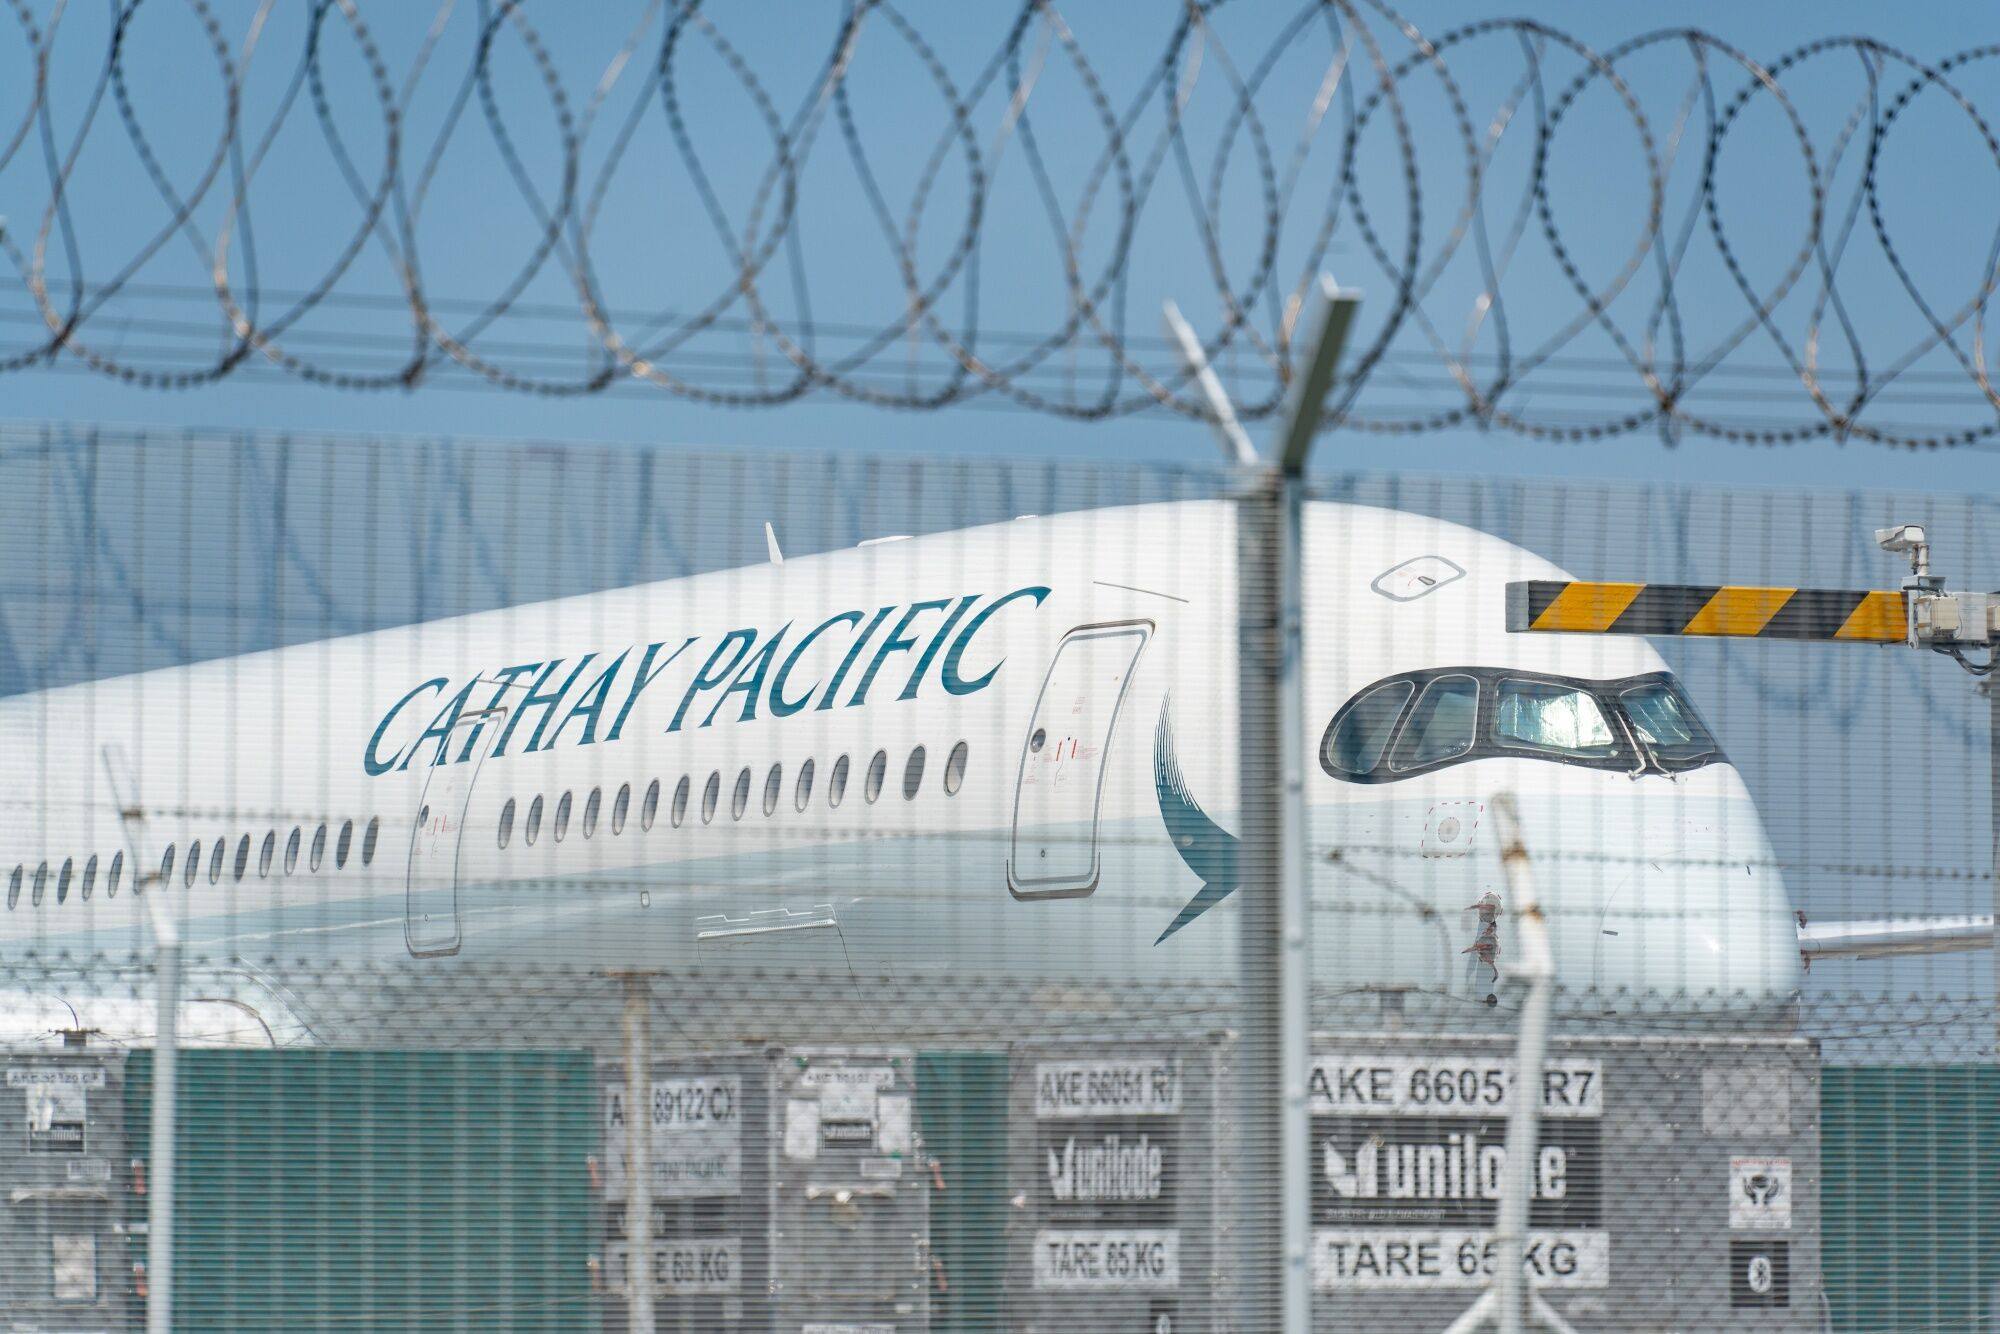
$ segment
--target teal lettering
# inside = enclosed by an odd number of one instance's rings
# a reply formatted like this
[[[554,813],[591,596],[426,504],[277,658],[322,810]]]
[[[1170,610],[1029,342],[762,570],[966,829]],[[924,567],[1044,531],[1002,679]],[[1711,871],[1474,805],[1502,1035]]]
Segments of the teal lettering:
[[[544,664],[538,662],[513,666],[500,670],[494,682],[496,688],[484,712],[490,714],[495,711],[512,712],[504,708],[503,703],[506,693],[518,677],[539,668]],[[465,763],[471,758],[475,746],[486,725],[486,721],[483,717],[471,729],[455,763]]]
[[[863,612],[856,610],[842,613],[830,618],[804,636],[779,668],[772,680],[769,703],[771,715],[778,717],[787,717],[804,709],[810,701],[813,691],[818,688],[818,682],[795,702],[785,698],[784,689],[789,672],[815,639],[825,631],[838,624],[847,623],[857,625],[863,620]]]
[[[759,633],[753,628],[740,628],[727,633],[704,665],[695,675],[666,731],[671,732],[679,731],[694,697],[703,690],[720,685],[744,658]],[[734,644],[735,653],[728,663],[717,670],[717,664]]]
[[[905,632],[917,616],[924,612],[942,610],[950,604],[950,599],[915,602],[908,608],[879,648],[848,703],[848,708],[861,705],[881,668],[891,653],[905,652],[917,646],[919,639],[905,636]]]
[[[941,666],[941,679],[946,691],[956,695],[970,694],[987,686],[1004,662],[1004,657],[983,675],[971,681],[964,680],[960,673],[960,663],[972,640],[995,613],[1010,602],[1023,597],[1032,597],[1038,607],[1052,591],[1048,587],[1034,586],[1016,590],[1005,595],[983,609],[969,621],[947,654]]]
[[[834,674],[821,697],[817,710],[832,709],[834,701],[847,674],[859,657],[864,646],[876,630],[895,609],[894,604],[882,608],[877,612],[854,642]]]
[[[549,738],[543,749],[555,748],[569,720],[581,716],[586,720],[579,745],[595,744],[599,716],[606,702],[612,682],[630,652],[629,648],[617,656],[571,706]]]
[[[744,693],[743,707],[739,720],[746,722],[754,720],[766,673],[781,642],[790,627],[789,623],[783,627],[746,661],[723,692],[701,725],[708,727],[731,693]]]
[[[545,748],[542,739],[544,731],[555,714],[555,710],[582,672],[597,655],[594,651],[584,655],[573,668],[557,691],[552,695],[539,695],[533,688],[522,703],[521,711],[524,715],[528,709],[540,705],[544,711],[526,748],[529,753]],[[505,742],[504,732],[500,744]]]
[[[433,767],[447,763],[448,740],[451,732],[469,701],[471,694],[478,682],[475,676],[437,714],[430,725],[416,740],[398,766],[399,771],[407,769],[427,740],[437,738],[436,750],[429,764]]]
[[[379,743],[399,711],[425,691],[446,689],[449,684],[448,678],[436,678],[424,682],[411,690],[396,703],[381,720],[371,737],[364,752],[364,768],[369,776],[379,776],[392,770],[402,755],[401,751],[387,761],[378,760],[376,753]]]
[[[510,710],[506,724],[491,753],[492,759],[503,756],[516,729],[529,710],[540,706],[543,712],[525,750],[531,753],[536,750],[542,733],[548,724],[556,706],[583,668],[595,657],[595,653],[585,654],[555,693],[546,693],[543,688],[564,660],[557,658],[548,662],[517,709]]]
[[[952,630],[965,613],[980,598],[980,593],[963,597],[937,631],[921,656],[904,689],[899,696],[899,700],[906,701],[916,697],[923,678]]]
[[[663,646],[663,641],[650,644],[642,658],[628,696],[606,736],[606,741],[617,741],[628,717],[641,694],[661,672],[700,637],[691,635],[661,663],[658,668],[649,669],[657,653]]]

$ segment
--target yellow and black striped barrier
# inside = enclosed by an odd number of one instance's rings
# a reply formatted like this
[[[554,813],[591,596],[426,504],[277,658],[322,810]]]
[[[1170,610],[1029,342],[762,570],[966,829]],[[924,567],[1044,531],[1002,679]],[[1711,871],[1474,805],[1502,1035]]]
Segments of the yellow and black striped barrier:
[[[1539,580],[1508,583],[1507,628],[1513,631],[1630,634],[1658,636],[1758,637],[1764,638],[1865,643],[1902,643],[1907,633],[1903,592],[1895,590],[1848,590]]]

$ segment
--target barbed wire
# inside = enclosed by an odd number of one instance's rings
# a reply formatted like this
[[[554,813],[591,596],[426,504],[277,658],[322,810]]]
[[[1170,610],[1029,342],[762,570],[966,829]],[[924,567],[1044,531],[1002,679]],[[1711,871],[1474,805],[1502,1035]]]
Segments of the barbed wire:
[[[114,0],[102,11],[6,0],[13,93],[1,95],[0,372],[76,368],[152,389],[191,388],[257,372],[355,392],[459,383],[561,397],[641,387],[701,403],[763,408],[821,394],[902,410],[988,402],[1072,419],[1208,411],[1152,320],[1164,296],[1197,313],[1242,417],[1267,418],[1283,403],[1309,284],[1329,266],[1368,297],[1328,423],[1397,435],[1469,426],[1566,441],[1651,431],[1769,444],[1830,437],[1902,445],[1967,445],[2000,435],[1985,329],[2000,232],[1967,223],[2000,178],[2000,140],[1989,122],[1995,43],[1927,59],[1864,36],[1821,38],[1765,61],[1697,28],[1664,29],[1602,49],[1534,19],[1481,20],[1430,37],[1380,0],[1314,0],[1284,15],[1213,2],[1160,9],[1158,35],[1037,0],[999,17],[914,18],[886,0],[851,0],[805,63],[802,33],[686,0],[644,0],[627,18],[537,19],[517,0],[365,16],[355,0],[318,0],[296,11],[187,0],[183,9]]]

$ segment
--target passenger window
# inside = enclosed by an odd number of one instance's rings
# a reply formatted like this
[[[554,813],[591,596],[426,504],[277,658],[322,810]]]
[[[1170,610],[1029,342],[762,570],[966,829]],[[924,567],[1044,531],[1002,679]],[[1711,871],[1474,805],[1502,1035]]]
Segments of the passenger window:
[[[169,843],[163,853],[159,873],[159,881],[164,886],[169,885],[174,867],[176,854],[174,844]]]
[[[1393,681],[1370,691],[1350,702],[1331,725],[1322,744],[1321,766],[1331,773],[1364,774],[1375,768],[1382,756],[1404,707],[1414,692],[1414,686],[1408,681]]]
[[[64,861],[58,876],[56,890],[56,902],[59,906],[66,901],[73,874],[73,858]]]
[[[534,846],[539,836],[545,799],[539,794],[531,801],[524,833],[524,840],[527,846]]]
[[[948,796],[956,794],[962,785],[966,771],[969,755],[968,743],[961,739],[953,748],[948,757],[944,778],[944,790]]]
[[[226,836],[220,836],[212,842],[210,852],[208,878],[210,885],[219,883],[225,859],[227,855],[228,843]]]
[[[183,864],[183,879],[185,887],[191,887],[197,876],[201,860],[202,844],[200,840],[191,842],[186,859]]]
[[[1718,752],[1717,742],[1687,701],[1669,681],[1652,681],[1620,693],[1619,702],[1638,737],[1663,768],[1673,768]]]
[[[767,817],[774,814],[781,794],[782,784],[782,765],[774,763],[768,772],[763,795],[763,812]]]
[[[582,834],[587,839],[593,837],[598,821],[601,805],[601,788],[593,788],[586,802],[582,825]]]
[[[902,788],[904,800],[913,800],[919,792],[924,771],[926,758],[925,747],[917,746],[912,751],[906,764]]]
[[[842,804],[849,772],[849,757],[843,754],[837,758],[831,772],[828,791],[830,807],[837,808]]]
[[[98,857],[93,854],[88,860],[83,872],[80,888],[80,898],[87,901],[91,896],[98,867]]]
[[[301,827],[295,826],[289,836],[286,847],[284,865],[284,872],[288,875],[294,873],[298,862],[301,844]]]
[[[349,819],[343,823],[336,844],[335,855],[336,869],[344,869],[349,858],[354,828],[353,821]]]
[[[38,866],[33,885],[31,901],[32,906],[40,906],[43,902],[49,871],[48,863],[44,862]]]
[[[732,797],[731,815],[732,819],[740,820],[747,807],[752,781],[751,769],[745,767],[740,772],[735,782]]]
[[[370,818],[364,836],[362,850],[362,864],[366,866],[371,864],[376,850],[380,827],[380,816]]]
[[[115,897],[118,890],[122,871],[123,855],[122,851],[115,854],[108,869],[106,884],[106,894],[107,898]]]
[[[8,888],[7,907],[11,911],[15,908],[19,898],[24,878],[24,865],[17,864],[10,875]]]
[[[1391,766],[1404,771],[1436,763],[1470,752],[1475,744],[1479,689],[1477,680],[1471,676],[1453,675],[1436,678],[1427,684],[1399,734]]]
[[[879,798],[886,775],[887,761],[886,751],[878,750],[871,761],[866,775],[864,789],[864,800],[871,805]]]
[[[715,813],[719,799],[720,781],[719,771],[712,771],[705,786],[703,797],[701,815],[702,822],[706,824],[711,821]]]
[[[1499,687],[1494,729],[1497,740],[1504,745],[1584,758],[1611,758],[1618,752],[1616,734],[1595,697],[1586,691],[1563,685],[1503,679]]]
[[[661,790],[660,781],[656,778],[650,782],[642,807],[641,820],[642,832],[649,831],[655,823]]]
[[[310,849],[309,865],[311,871],[316,872],[320,869],[323,860],[327,839],[328,827],[324,822],[317,827]]]
[[[631,794],[630,783],[621,785],[615,799],[611,818],[610,831],[615,836],[621,834],[626,822]]]
[[[796,809],[802,812],[807,809],[812,792],[815,767],[815,762],[809,758],[801,764],[796,782],[794,800]]]
[[[556,842],[561,842],[566,836],[572,805],[572,793],[566,790],[558,801],[553,827],[553,836]]]
[[[686,817],[691,788],[691,777],[683,774],[676,786],[670,813],[670,823],[673,828],[681,827]]]
[[[233,866],[233,879],[237,882],[242,881],[248,868],[250,849],[250,839],[248,834],[244,834],[240,838]]]
[[[498,848],[505,849],[509,845],[517,809],[516,799],[509,797],[504,803],[499,816],[496,834]]]

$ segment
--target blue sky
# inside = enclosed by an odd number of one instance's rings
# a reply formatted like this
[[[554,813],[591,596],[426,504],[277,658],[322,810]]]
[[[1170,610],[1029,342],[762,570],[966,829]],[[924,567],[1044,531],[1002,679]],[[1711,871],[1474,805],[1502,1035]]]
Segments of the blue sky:
[[[1216,448],[1204,428],[1163,413],[1084,423],[986,400],[940,412],[882,410],[820,391],[784,408],[724,408],[637,386],[581,399],[496,391],[442,370],[416,391],[337,392],[262,367],[214,386],[140,390],[71,362],[0,378],[7,418],[763,447],[1204,462]],[[1860,443],[1757,447],[1687,436],[1671,447],[1651,430],[1575,445],[1455,428],[1420,435],[1331,434],[1319,448],[1325,467],[1956,492],[1995,490],[2000,464],[1993,451],[1894,450]],[[1049,42],[1025,122],[1004,128],[1007,99],[991,92],[974,106],[967,135],[987,148],[990,176],[977,293],[983,352],[1060,323],[1062,281],[1022,144],[1031,133],[1070,214],[1099,149],[1086,80]],[[656,111],[641,115],[627,159],[606,191],[590,249],[608,308],[689,310],[727,288],[730,267]],[[779,322],[880,326],[896,319],[903,297],[858,170],[829,116],[800,180],[800,223],[759,278]],[[1921,292],[1963,294],[1988,262],[2000,171],[1967,120],[1920,105],[1885,146],[1882,208]],[[247,230],[217,191],[196,217],[208,246],[229,226],[232,281],[244,283],[251,253],[272,290],[310,285],[353,236],[359,214],[324,143],[298,108],[257,168]],[[1818,37],[1862,31],[1926,59],[1991,38],[1968,10],[1833,3],[1807,8],[1690,3],[1671,10],[1550,2],[1535,17],[1602,50],[1662,23],[1697,25],[1764,60]],[[440,304],[488,295],[521,268],[538,230],[483,127],[464,121],[439,155],[417,228],[427,295]],[[1553,143],[1552,201],[1578,264],[1595,276],[1620,262],[1643,196],[1632,122],[1601,87],[1580,99]],[[134,20],[129,91],[165,175],[184,186],[205,167],[220,121],[214,59],[188,15],[160,6]],[[875,182],[900,223],[947,117],[915,49],[877,18],[854,58],[851,105]],[[1796,247],[1808,196],[1783,117],[1766,101],[1742,115],[1717,172],[1730,243],[1756,283],[1778,272]],[[689,36],[677,67],[685,120],[722,206],[739,228],[755,209],[771,146],[757,108],[711,45]],[[68,186],[88,277],[102,280],[165,216],[107,103]],[[1204,330],[1221,318],[1199,238],[1170,163],[1145,210],[1118,316],[1143,340],[1157,339],[1159,298],[1175,295]],[[1159,59],[1176,10],[1094,4],[1062,11],[1109,102],[1128,106]],[[774,25],[719,7],[716,25],[789,116],[830,48],[835,9],[819,5]],[[1295,7],[1226,5],[1186,114],[1193,177],[1203,189],[1227,108],[1225,61],[1251,66]],[[626,3],[574,16],[527,8],[576,114],[644,6]],[[546,195],[561,190],[549,98],[524,44],[505,34],[493,68],[525,175]],[[1891,359],[1922,330],[1877,252],[1858,242],[1839,284],[1872,365]],[[1433,82],[1407,82],[1429,243],[1464,195],[1449,104]],[[453,12],[407,117],[405,183],[413,186],[468,66],[477,14]],[[145,295],[135,285],[92,319],[93,345],[144,361],[150,320],[209,327],[194,342],[216,344],[214,303]],[[357,176],[380,161],[381,126],[352,34],[328,35],[327,86]],[[1013,10],[928,6],[907,16],[955,79],[968,82],[999,43]],[[1744,308],[1698,219],[1676,290],[1693,347],[1741,320]],[[1523,347],[1580,310],[1548,257],[1528,242],[1502,286]],[[79,9],[65,15],[52,60],[57,126],[78,124],[103,51],[103,18]],[[1862,84],[1848,54],[1790,72],[1784,85],[1825,155]],[[1332,48],[1309,30],[1276,63],[1262,100],[1280,160]],[[375,338],[374,363],[394,365],[409,330],[394,309],[318,310],[287,331],[287,347],[312,354],[330,339]],[[245,91],[246,124],[264,125],[293,75],[305,29],[287,10],[261,33]],[[691,341],[686,350],[706,383],[781,383],[788,367],[778,347],[726,332]],[[1263,205],[1251,153],[1238,150],[1217,187],[1232,278],[1256,251]],[[1692,89],[1684,49],[1668,44],[1619,68],[1663,137]],[[1523,68],[1517,52],[1489,36],[1448,55],[1478,129]],[[584,357],[585,326],[573,318],[496,325],[494,360],[515,367]],[[1727,419],[1811,420],[1803,389],[1779,375],[1722,384],[1702,408]],[[1402,175],[1387,132],[1371,135],[1357,160],[1369,216],[1393,243],[1402,237]],[[927,199],[919,262],[943,266],[967,197],[963,159],[948,154]],[[1392,288],[1347,215],[1325,263],[1370,299],[1355,346],[1365,346]],[[1909,385],[1889,417],[1978,425],[1994,411],[1949,376]],[[43,220],[47,173],[31,150],[0,172],[0,212],[24,249]],[[1530,415],[1608,386],[1630,407],[1637,378],[1543,369],[1508,403]],[[583,154],[588,188],[658,43],[649,36],[605,103]],[[402,80],[434,11],[416,7],[369,16],[393,84]],[[1286,214],[1278,267],[1288,285],[1322,212],[1310,188],[1330,159],[1317,151]],[[1400,371],[1379,371],[1363,404],[1397,401],[1395,373],[1427,386],[1402,397],[1446,404],[1419,330],[1405,324]],[[1463,246],[1425,306],[1448,337],[1465,320],[1477,278]],[[173,237],[133,280],[196,290],[208,280],[203,254]],[[394,270],[370,241],[335,289],[350,300],[395,293]],[[1106,358],[1092,349],[1042,364],[1041,387],[1087,394]],[[1427,35],[1515,9],[1412,3],[1404,12]],[[1496,231],[1518,198],[1527,139],[1492,163]],[[573,289],[553,263],[526,283],[522,303],[575,307]],[[0,299],[8,339],[25,337],[32,311],[16,283]],[[1111,213],[1100,203],[1080,251],[1086,268],[1108,252]],[[1782,372],[1777,352],[1753,333],[1731,364]],[[1613,317],[1628,331],[1645,325],[1643,273]],[[225,36],[239,43],[254,8],[240,2],[219,8]],[[1689,199],[1691,148],[1668,186],[1668,217]],[[1795,339],[1805,326],[1808,283],[1778,314]],[[1582,359],[1615,354],[1610,341],[1588,332],[1564,351]],[[960,279],[938,307],[955,329],[971,287]],[[895,346],[870,364],[878,385],[898,381]],[[1962,84],[1983,105],[1995,81],[1981,65]],[[1845,359],[1829,317],[1821,354],[1837,370]],[[25,69],[18,49],[0,47],[8,74]],[[1935,376],[1951,366],[1936,352],[1916,369]],[[1156,108],[1133,138],[1142,147],[1159,125]],[[53,243],[52,289],[70,272]],[[1138,355],[1161,367],[1171,359],[1150,342]]]

